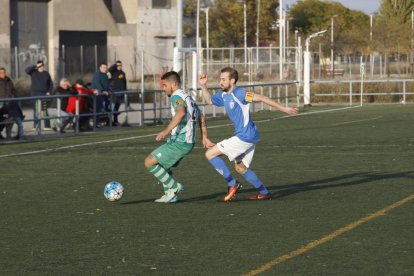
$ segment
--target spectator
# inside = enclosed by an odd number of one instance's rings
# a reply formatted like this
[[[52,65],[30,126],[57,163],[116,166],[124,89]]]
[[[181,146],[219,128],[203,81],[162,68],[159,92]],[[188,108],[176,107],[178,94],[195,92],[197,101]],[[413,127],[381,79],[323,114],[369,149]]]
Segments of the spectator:
[[[111,73],[111,82],[112,92],[127,91],[127,84],[126,75],[124,71],[122,69],[122,62],[118,60],[116,63],[109,68],[109,72]],[[114,113],[113,125],[116,126],[119,124],[118,120],[119,110],[120,106],[123,101],[124,97],[123,95],[116,95],[113,99],[114,104],[113,115]]]
[[[26,73],[31,76],[31,96],[49,96],[53,90],[53,83],[50,74],[45,70],[43,61],[37,61],[36,65],[30,66],[25,69]],[[50,120],[46,117],[48,117],[47,108],[48,101],[43,100],[41,101],[36,101],[34,107],[34,128],[38,131],[40,128],[40,115],[42,112],[44,117],[46,118],[44,124],[44,130],[51,130],[50,125]]]
[[[61,133],[65,133],[64,129],[73,119],[75,113],[67,112],[66,111],[68,104],[68,97],[64,97],[59,99],[61,100],[60,104],[60,116],[56,120],[56,127],[52,128],[56,131],[58,131]],[[62,95],[66,96],[71,95],[76,95],[77,91],[73,88],[71,86],[70,82],[65,78],[61,78],[59,85],[55,90],[53,94],[57,96]],[[54,98],[51,105],[51,108],[48,109],[49,115],[54,116],[58,116],[58,102],[57,98]]]
[[[88,97],[79,97],[79,114],[83,114],[88,113],[92,110],[93,110],[93,100]],[[96,95],[99,93],[95,90],[92,90],[87,88],[84,83],[83,80],[79,79],[75,82],[74,87],[75,91],[76,90],[78,94],[83,95]],[[80,128],[80,130],[90,130],[91,126],[89,125],[89,121],[90,117],[88,116],[80,116],[79,122]],[[70,97],[68,103],[68,105],[66,111],[68,112],[75,113],[76,107],[76,97]]]
[[[96,103],[96,112],[98,113],[102,111],[102,109],[107,112],[111,111],[110,110],[110,102],[109,98],[110,84],[108,76],[108,67],[106,63],[101,63],[100,67],[99,68],[95,73],[93,77],[92,84],[92,88],[98,91],[98,92],[95,103]],[[99,127],[98,121],[98,117],[96,114],[95,119],[97,124],[96,127]],[[107,125],[109,125],[109,121],[107,121]]]
[[[23,139],[24,137],[23,123],[21,122],[24,120],[24,116],[20,107],[16,102],[4,102],[0,108],[0,122],[5,124],[0,125],[0,138],[4,139],[1,133],[6,126],[6,138],[11,139],[11,135],[13,123],[16,123],[18,127],[18,133],[15,139]],[[7,75],[5,68],[0,68],[0,98],[14,98],[16,95],[16,91],[13,83],[11,79]],[[7,113],[7,117],[5,116]]]

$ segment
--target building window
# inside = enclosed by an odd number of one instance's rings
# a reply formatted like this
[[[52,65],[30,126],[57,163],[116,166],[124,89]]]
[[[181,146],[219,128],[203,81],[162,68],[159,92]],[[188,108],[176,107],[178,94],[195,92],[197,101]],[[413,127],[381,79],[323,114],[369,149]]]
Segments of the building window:
[[[155,9],[170,9],[171,7],[171,0],[152,0],[152,8]]]

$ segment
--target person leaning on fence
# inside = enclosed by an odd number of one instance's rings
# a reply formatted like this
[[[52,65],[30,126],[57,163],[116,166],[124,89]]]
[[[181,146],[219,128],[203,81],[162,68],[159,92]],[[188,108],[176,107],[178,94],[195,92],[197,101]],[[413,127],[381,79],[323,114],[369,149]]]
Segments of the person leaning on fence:
[[[92,89],[98,90],[98,94],[95,101],[96,105],[96,112],[99,113],[103,111],[106,112],[110,112],[110,97],[109,99],[110,91],[110,84],[108,76],[108,67],[106,63],[101,63],[98,70],[94,74],[92,82]],[[99,127],[99,122],[98,124],[99,116],[95,115],[96,123],[97,123],[96,127]],[[109,121],[106,121],[107,125],[109,125]]]
[[[118,60],[115,64],[110,67],[109,70],[111,77],[110,81],[112,89],[112,92],[127,91],[127,84],[126,75],[124,71],[122,69],[122,62]],[[115,95],[117,96],[113,97],[114,107],[113,111],[114,116],[113,121],[113,126],[117,126],[119,124],[118,120],[119,110],[120,106],[123,101],[124,97],[124,95]]]
[[[5,127],[6,129],[6,135],[7,139],[11,139],[12,128],[14,123],[16,123],[18,127],[18,131],[17,135],[15,139],[24,139],[23,121],[25,117],[23,114],[21,109],[17,102],[9,102],[5,101],[2,103],[0,103],[0,138],[3,139],[5,138],[1,135],[1,133]],[[16,91],[13,83],[11,79],[7,75],[5,68],[0,68],[0,99],[9,98],[14,98],[16,95]]]
[[[89,113],[93,111],[93,99],[89,97],[78,97],[79,105],[79,115],[80,113],[79,122],[80,130],[83,131],[90,130],[93,128],[89,124],[90,116],[81,115],[84,114]],[[97,90],[92,90],[87,88],[84,83],[82,79],[77,79],[73,87],[79,95],[97,95]],[[76,110],[76,97],[70,97],[68,103],[66,110],[68,112],[75,114]]]
[[[66,112],[66,109],[68,105],[68,97],[61,97],[60,100],[60,111],[58,105],[58,98],[54,98],[52,101],[51,106],[48,110],[50,116],[58,117],[56,120],[56,125],[53,129],[54,131],[58,131],[61,133],[65,133],[65,128],[72,120],[73,122],[74,113]],[[78,94],[76,90],[72,88],[70,82],[65,78],[61,78],[59,85],[54,91],[53,95],[58,96],[62,95],[62,96],[74,95]]]
[[[36,65],[30,66],[25,69],[26,73],[31,76],[31,96],[35,97],[42,96],[49,96],[53,90],[53,83],[50,74],[45,70],[43,61],[37,61]],[[44,130],[51,130],[50,125],[50,121],[47,117],[48,117],[47,109],[47,105],[49,101],[45,100],[40,101],[35,101],[34,110],[34,128],[39,131],[40,127],[40,114],[43,113],[43,116],[46,117],[44,125]]]

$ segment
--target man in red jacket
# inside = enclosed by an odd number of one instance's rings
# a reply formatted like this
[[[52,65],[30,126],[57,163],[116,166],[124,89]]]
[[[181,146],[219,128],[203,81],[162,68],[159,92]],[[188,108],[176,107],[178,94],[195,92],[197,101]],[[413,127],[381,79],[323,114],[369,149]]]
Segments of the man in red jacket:
[[[92,107],[92,104],[88,104],[89,97],[74,97],[70,97],[68,101],[68,107],[67,105],[66,111],[74,114],[76,113],[76,99],[78,98],[79,102],[79,114],[83,114],[91,112],[90,111],[90,107]],[[84,83],[82,79],[78,79],[75,83],[73,87],[77,91],[79,95],[97,95],[98,91],[97,90],[93,90],[86,88]],[[81,130],[88,130],[91,128],[88,122],[89,122],[90,116],[81,115],[79,121],[79,125],[80,123]]]

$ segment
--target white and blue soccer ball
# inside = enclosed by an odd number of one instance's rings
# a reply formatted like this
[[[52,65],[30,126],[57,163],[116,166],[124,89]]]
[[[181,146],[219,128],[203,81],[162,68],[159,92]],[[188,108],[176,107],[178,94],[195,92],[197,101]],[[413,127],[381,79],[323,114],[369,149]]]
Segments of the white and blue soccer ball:
[[[107,200],[112,201],[117,201],[121,199],[123,195],[124,189],[123,185],[121,183],[114,181],[110,181],[112,182],[107,183],[104,189],[104,195]]]

